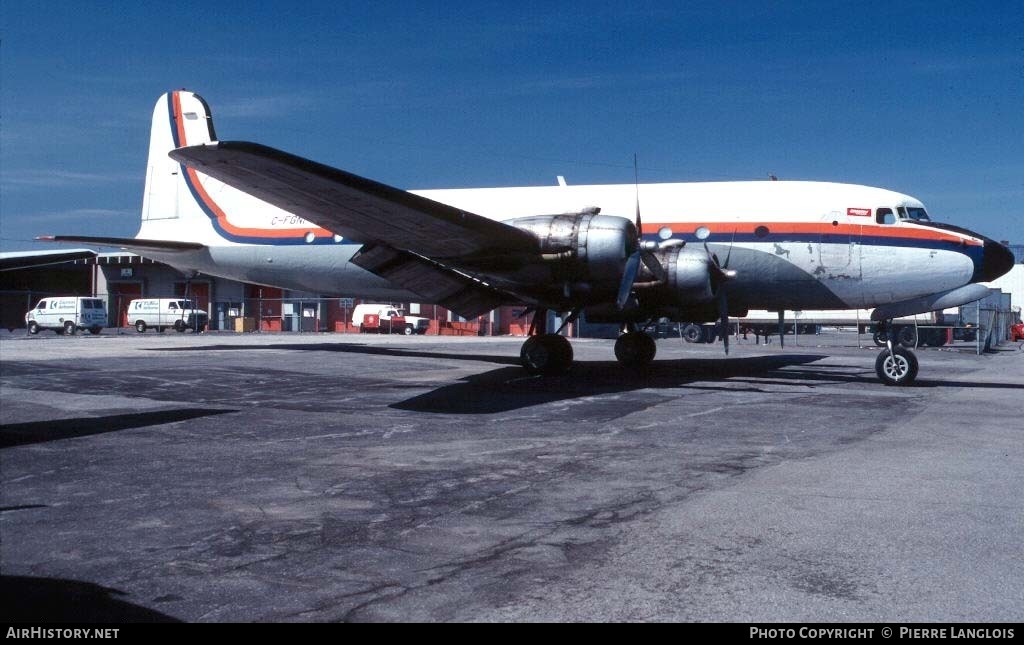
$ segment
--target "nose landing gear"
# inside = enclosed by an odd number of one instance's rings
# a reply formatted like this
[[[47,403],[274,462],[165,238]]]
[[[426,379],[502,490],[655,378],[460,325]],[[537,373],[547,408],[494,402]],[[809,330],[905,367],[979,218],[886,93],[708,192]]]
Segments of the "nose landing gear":
[[[876,359],[875,367],[877,376],[886,386],[904,386],[912,384],[918,373],[919,364],[916,355],[909,349],[898,344],[895,330],[889,320],[879,324],[879,330],[876,334],[883,335],[886,340],[886,348],[881,351]]]

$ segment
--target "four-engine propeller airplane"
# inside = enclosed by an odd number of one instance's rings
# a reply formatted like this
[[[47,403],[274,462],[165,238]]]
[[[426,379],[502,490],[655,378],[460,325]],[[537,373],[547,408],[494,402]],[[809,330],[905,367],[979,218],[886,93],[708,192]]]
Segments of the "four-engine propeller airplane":
[[[880,188],[832,183],[779,181],[596,185],[405,191],[255,143],[218,141],[207,102],[190,91],[171,91],[159,99],[154,110],[141,227],[136,238],[52,236],[39,239],[125,247],[183,270],[305,291],[439,304],[469,319],[504,304],[523,304],[538,314],[521,352],[522,364],[533,373],[557,375],[571,366],[573,348],[563,336],[545,329],[548,310],[567,313],[567,322],[582,314],[590,321],[620,323],[625,331],[615,343],[615,356],[626,366],[644,366],[655,357],[655,342],[641,330],[650,320],[708,321],[742,315],[748,309],[794,310],[871,308],[876,321],[968,303],[989,293],[982,283],[1009,271],[1014,259],[1006,247],[967,230],[931,221],[921,201]],[[875,361],[879,376],[886,384],[908,384],[917,376],[917,361],[913,353],[891,343]]]

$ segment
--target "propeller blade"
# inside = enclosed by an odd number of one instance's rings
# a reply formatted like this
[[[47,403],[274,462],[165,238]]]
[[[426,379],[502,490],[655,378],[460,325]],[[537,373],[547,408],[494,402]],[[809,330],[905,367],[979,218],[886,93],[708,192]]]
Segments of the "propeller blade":
[[[780,339],[780,348],[784,348],[785,336],[784,311],[780,309],[778,312],[778,328]]]
[[[635,219],[635,223],[637,230],[639,239],[642,239],[643,232],[642,231],[640,211],[639,198],[637,154],[634,153],[634,176],[635,198],[636,210]]]
[[[725,261],[722,266],[723,270],[729,269],[728,268],[731,257],[731,254],[735,241],[737,231],[734,229],[730,243],[727,253]]]
[[[725,354],[729,355],[729,320],[727,300],[724,286],[719,289],[719,298],[720,320],[721,330]]]
[[[638,273],[641,261],[641,255],[639,250],[630,255],[627,261],[623,273],[622,279],[618,293],[617,301],[618,309],[623,310],[628,300]]]
[[[617,297],[617,305],[619,310],[623,310],[627,303],[640,269],[642,261],[654,270],[652,266],[643,256],[643,237],[639,198],[638,175],[637,157],[634,153],[635,195],[635,203],[636,209],[635,216],[636,242],[635,251],[629,256],[625,265]],[[651,254],[651,259],[661,268],[660,264]]]
[[[654,253],[648,250],[641,251],[641,257],[645,266],[650,270],[657,280],[664,282],[669,278],[667,272]]]

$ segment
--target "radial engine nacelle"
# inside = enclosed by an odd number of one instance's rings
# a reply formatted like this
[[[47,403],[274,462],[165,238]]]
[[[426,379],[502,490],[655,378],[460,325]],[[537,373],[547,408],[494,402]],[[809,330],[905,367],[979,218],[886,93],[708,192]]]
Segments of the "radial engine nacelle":
[[[577,213],[526,217],[507,220],[504,223],[529,232],[537,238],[542,258],[551,269],[552,275],[558,282],[571,285],[577,290],[596,291],[614,290],[620,282],[625,261],[636,250],[637,236],[635,225],[627,219],[615,216],[601,215],[594,210]]]
[[[666,291],[669,298],[681,304],[692,305],[709,303],[715,299],[720,281],[715,278],[717,274],[715,258],[703,248],[690,246],[676,247],[656,252],[661,265],[665,268],[664,287],[657,290],[661,292]],[[661,286],[659,283],[651,286]]]

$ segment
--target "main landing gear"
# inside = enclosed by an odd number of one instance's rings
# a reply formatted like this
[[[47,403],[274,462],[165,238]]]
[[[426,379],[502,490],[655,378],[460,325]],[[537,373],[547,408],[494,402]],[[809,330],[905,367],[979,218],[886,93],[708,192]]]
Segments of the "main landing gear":
[[[876,359],[875,367],[877,375],[884,385],[903,386],[911,384],[917,376],[919,366],[917,357],[911,350],[900,345],[896,337],[896,332],[889,320],[884,323],[880,323],[878,334],[884,334],[886,341],[886,348],[881,351]]]
[[[558,333],[546,333],[546,324],[547,312],[539,309],[535,315],[528,339],[523,344],[520,354],[521,363],[529,373],[537,375],[560,375],[568,372],[573,360],[573,351],[570,342]],[[638,330],[634,324],[629,324],[626,332],[617,339],[614,348],[616,359],[625,367],[633,369],[643,369],[650,365],[656,355],[656,346],[654,340],[648,335]],[[579,313],[575,312],[563,323],[562,328],[577,318]]]
[[[521,349],[520,357],[522,365],[530,374],[551,376],[564,374],[570,369],[573,359],[573,351],[571,345],[567,339],[557,333],[553,334],[547,333],[547,310],[538,309],[535,313],[528,337]],[[575,313],[564,322],[563,327],[576,318],[579,313]]]
[[[555,334],[542,334],[529,337],[522,346],[520,357],[523,365],[531,374],[546,375],[559,375],[567,372],[573,361],[573,351],[570,343],[565,337]]]
[[[619,336],[615,343],[614,350],[617,360],[625,367],[635,369],[647,368],[654,359],[656,352],[656,345],[653,339],[645,333],[637,330],[631,325],[627,332]]]

